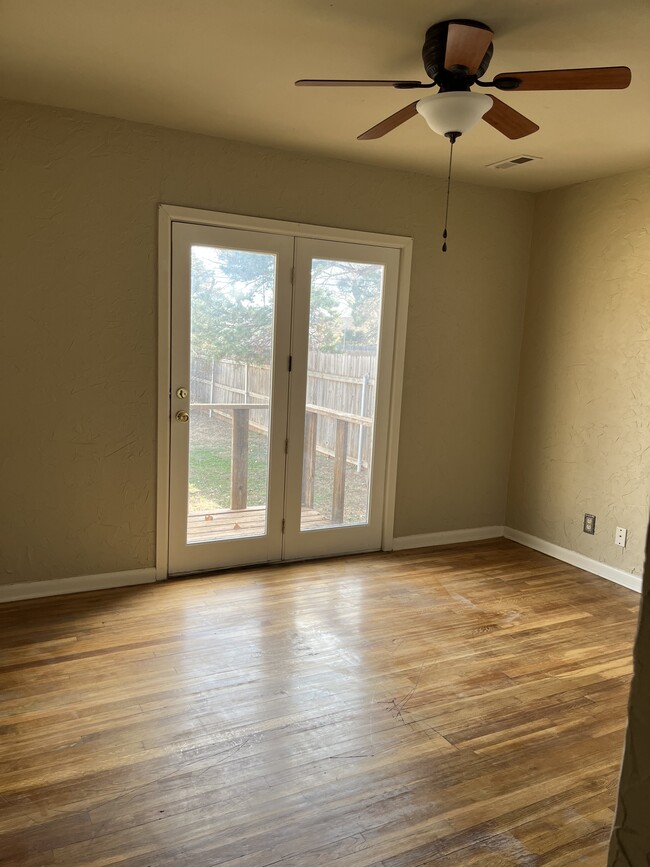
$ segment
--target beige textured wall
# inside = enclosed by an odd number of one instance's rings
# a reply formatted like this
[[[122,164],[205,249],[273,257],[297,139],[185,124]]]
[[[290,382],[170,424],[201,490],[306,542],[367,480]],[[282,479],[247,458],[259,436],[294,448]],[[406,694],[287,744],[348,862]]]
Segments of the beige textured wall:
[[[510,526],[632,573],[641,574],[648,509],[650,462],[650,170],[595,181],[542,194],[537,198],[521,366],[507,518]],[[585,511],[598,516],[595,537],[582,533],[582,521]],[[614,546],[615,526],[629,528],[627,549]]]
[[[158,202],[410,236],[415,238],[398,477],[396,535],[403,535],[503,523],[533,206],[532,195],[457,184],[452,194],[450,252],[439,253],[444,183],[428,177],[282,152],[96,116],[17,103],[0,103],[1,241],[0,277],[4,295],[0,341],[5,421],[0,428],[0,581],[9,583],[149,567],[154,561],[156,349],[156,210]]]

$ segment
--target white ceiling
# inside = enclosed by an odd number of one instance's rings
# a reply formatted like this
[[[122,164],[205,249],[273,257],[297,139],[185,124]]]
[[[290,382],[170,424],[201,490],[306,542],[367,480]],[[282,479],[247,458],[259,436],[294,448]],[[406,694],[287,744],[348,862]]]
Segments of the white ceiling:
[[[487,77],[499,72],[585,66],[629,65],[633,73],[629,90],[498,94],[541,126],[539,133],[512,143],[484,123],[459,141],[454,157],[456,178],[530,191],[545,189],[650,165],[650,0],[433,0],[141,0],[0,0],[0,96],[76,109],[281,148],[444,176],[448,156],[447,143],[416,117],[381,140],[358,142],[355,136],[413,99],[412,93],[388,89],[295,88],[295,78],[383,78],[426,79],[420,57],[425,30],[434,22],[450,18],[472,18],[484,21],[494,30],[494,55]],[[538,156],[544,160],[502,172],[486,165],[522,154]]]

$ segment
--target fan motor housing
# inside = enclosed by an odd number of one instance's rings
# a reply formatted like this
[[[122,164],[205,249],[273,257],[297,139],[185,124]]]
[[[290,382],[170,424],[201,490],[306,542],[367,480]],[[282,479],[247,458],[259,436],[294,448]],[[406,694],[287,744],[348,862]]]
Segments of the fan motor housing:
[[[471,74],[462,69],[448,70],[444,66],[449,25],[455,23],[486,30],[492,30],[488,26],[481,22],[469,19],[452,19],[434,24],[427,30],[422,51],[422,56],[425,69],[430,78],[444,91],[460,91],[469,90],[476,80],[482,77],[488,68],[493,52],[493,46],[491,42],[482,61],[475,73]]]

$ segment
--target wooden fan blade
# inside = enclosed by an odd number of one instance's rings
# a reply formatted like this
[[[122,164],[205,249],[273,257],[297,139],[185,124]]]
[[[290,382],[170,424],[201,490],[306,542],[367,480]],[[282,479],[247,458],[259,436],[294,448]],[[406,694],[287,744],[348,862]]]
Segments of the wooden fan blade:
[[[533,133],[539,129],[538,125],[496,97],[492,96],[493,104],[492,108],[483,116],[483,120],[510,139],[518,139]]]
[[[314,80],[304,79],[295,81],[295,86],[309,86],[326,87],[330,86],[351,87],[361,86],[364,87],[398,86],[405,89],[409,87],[418,87],[422,86],[420,81],[382,80]]]
[[[623,89],[629,86],[631,79],[631,71],[627,66],[618,67],[589,68],[503,73],[495,76],[495,82],[505,78],[519,79],[522,83],[512,90],[520,91],[533,90],[572,90],[595,89]]]
[[[444,66],[448,70],[453,71],[459,67],[466,69],[469,74],[474,74],[480,65],[492,40],[493,32],[487,29],[451,22],[448,28]]]
[[[383,136],[416,115],[418,110],[416,108],[418,100],[401,109],[358,136],[358,140],[370,140],[379,138]]]

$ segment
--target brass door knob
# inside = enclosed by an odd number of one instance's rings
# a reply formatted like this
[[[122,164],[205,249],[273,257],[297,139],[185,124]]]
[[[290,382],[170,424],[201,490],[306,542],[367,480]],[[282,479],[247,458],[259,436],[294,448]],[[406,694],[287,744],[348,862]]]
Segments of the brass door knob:
[[[177,421],[187,423],[189,420],[189,413],[186,411],[181,410],[176,413],[176,417]]]

